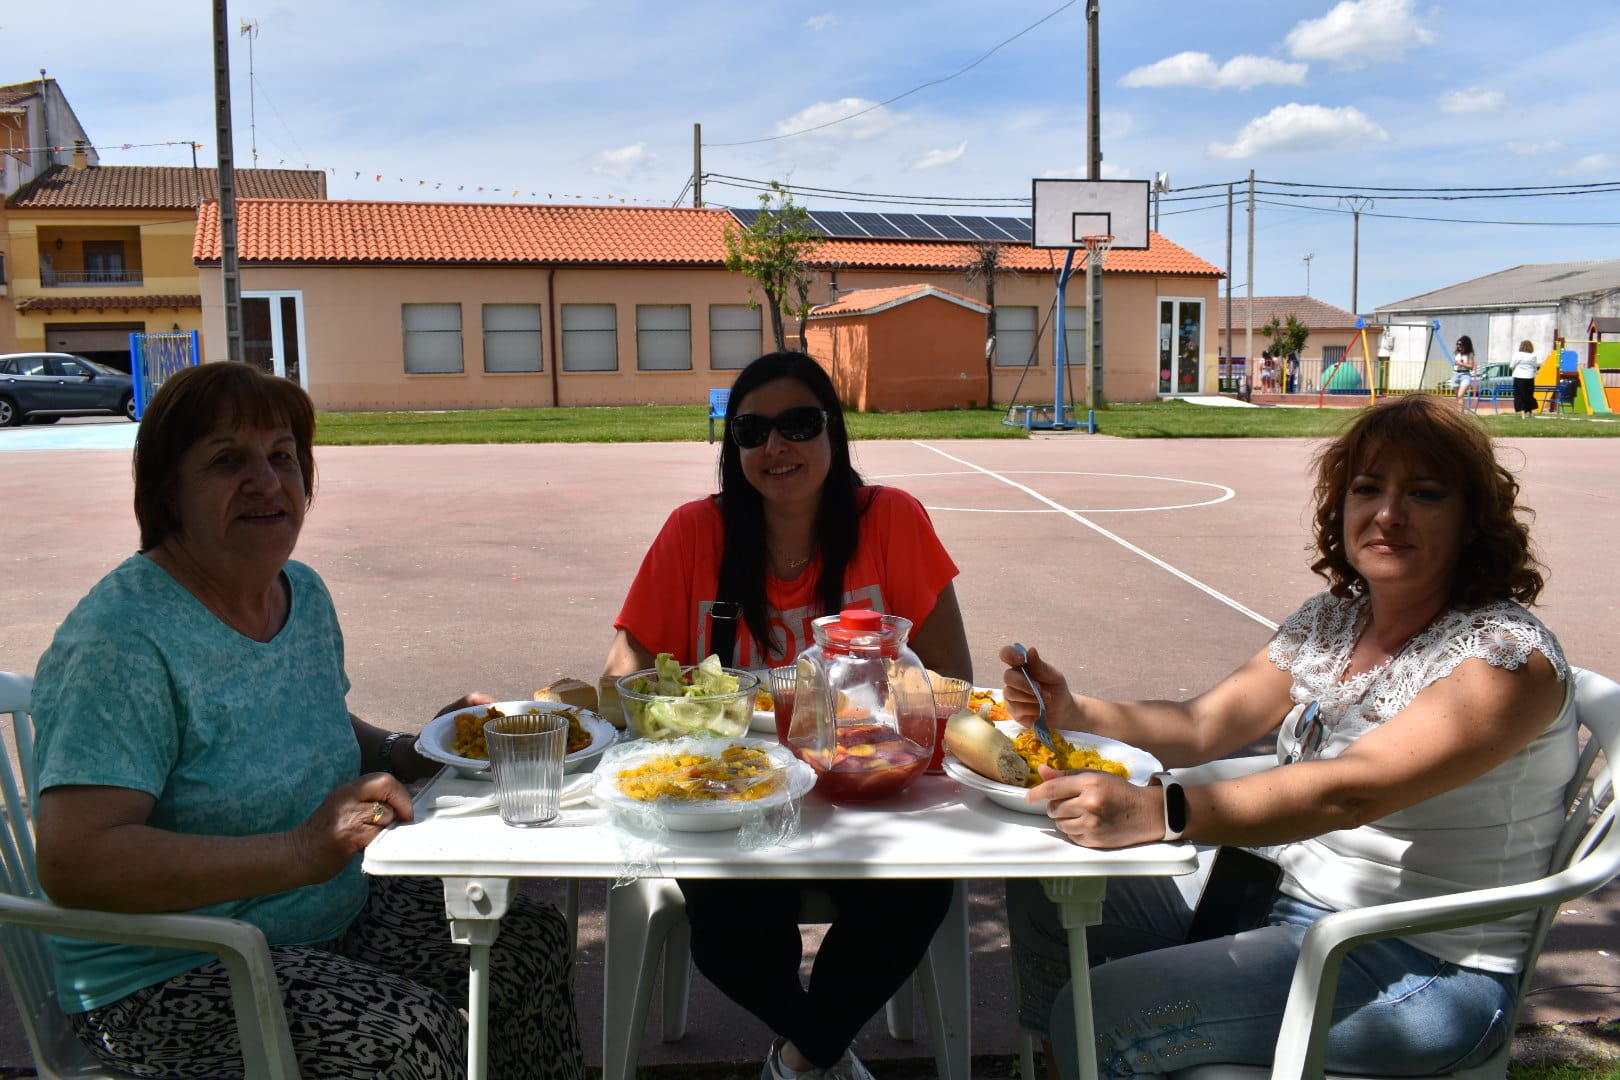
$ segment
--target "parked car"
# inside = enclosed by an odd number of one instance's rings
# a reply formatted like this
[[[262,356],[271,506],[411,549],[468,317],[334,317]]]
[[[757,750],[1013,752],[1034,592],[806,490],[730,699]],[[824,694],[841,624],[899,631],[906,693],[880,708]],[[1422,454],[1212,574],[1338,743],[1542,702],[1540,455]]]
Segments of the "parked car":
[[[1483,364],[1477,378],[1477,390],[1480,397],[1487,400],[1495,398],[1511,398],[1513,394],[1512,364],[1500,362]]]
[[[83,357],[66,353],[15,353],[0,355],[0,428],[25,422],[52,423],[64,415],[121,414],[133,421],[135,417],[133,381],[130,375]]]

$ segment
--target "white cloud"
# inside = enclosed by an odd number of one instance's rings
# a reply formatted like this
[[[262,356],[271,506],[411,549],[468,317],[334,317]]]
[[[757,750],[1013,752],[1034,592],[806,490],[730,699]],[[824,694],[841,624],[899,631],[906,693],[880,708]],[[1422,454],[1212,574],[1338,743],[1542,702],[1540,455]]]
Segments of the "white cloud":
[[[1539,142],[1509,142],[1507,146],[1510,152],[1519,156],[1543,156],[1557,153],[1563,150],[1564,144],[1557,140],[1547,140]]]
[[[910,166],[915,172],[950,165],[963,157],[967,148],[967,142],[963,141],[954,148],[930,150]]]
[[[592,171],[598,174],[625,178],[655,160],[657,155],[649,151],[645,142],[638,142],[621,148],[604,150],[596,154],[593,159]]]
[[[845,98],[836,101],[820,102],[809,106],[793,116],[776,124],[776,134],[783,135],[804,131],[828,125],[820,134],[859,141],[875,138],[889,131],[895,124],[894,114],[873,102],[862,98]]]
[[[1207,52],[1186,51],[1131,71],[1120,80],[1121,85],[1133,87],[1184,86],[1247,89],[1266,84],[1304,85],[1308,64],[1289,62],[1251,55],[1240,55],[1219,66]]]
[[[810,17],[806,21],[806,25],[813,30],[819,32],[840,24],[837,16],[831,13],[827,13]]]
[[[1562,175],[1586,175],[1608,173],[1620,165],[1620,156],[1602,153],[1584,155],[1558,172]]]
[[[1287,34],[1286,43],[1292,56],[1298,59],[1331,61],[1344,68],[1361,67],[1367,62],[1400,60],[1411,47],[1431,44],[1435,39],[1434,33],[1422,26],[1412,11],[1414,0],[1343,0],[1319,19],[1301,21]]]
[[[1249,121],[1230,144],[1210,143],[1209,153],[1222,158],[1244,158],[1267,153],[1305,151],[1324,149],[1343,149],[1353,143],[1390,141],[1388,133],[1369,117],[1353,107],[1331,107],[1292,103],[1276,108],[1266,115]]]
[[[1442,110],[1449,113],[1478,113],[1498,111],[1505,101],[1502,91],[1477,88],[1453,91],[1443,94],[1439,100],[1439,105]]]

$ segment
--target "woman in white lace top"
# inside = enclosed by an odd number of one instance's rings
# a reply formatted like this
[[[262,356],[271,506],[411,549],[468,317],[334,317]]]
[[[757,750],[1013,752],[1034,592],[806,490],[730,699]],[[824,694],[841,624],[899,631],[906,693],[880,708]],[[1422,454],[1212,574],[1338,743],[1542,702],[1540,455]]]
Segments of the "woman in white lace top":
[[[1133,786],[1101,772],[1043,773],[1044,782],[1029,793],[1072,841],[1113,849],[1180,835],[1201,845],[1199,879],[1111,881],[1102,924],[1089,930],[1099,1066],[1104,1077],[1156,1073],[1212,1062],[1270,1065],[1303,930],[1331,911],[1525,880],[1544,873],[1563,812],[1559,796],[1576,763],[1576,735],[1568,666],[1554,635],[1526,609],[1544,585],[1517,502],[1518,487],[1473,419],[1414,394],[1370,409],[1317,457],[1314,567],[1330,585],[1287,619],[1269,645],[1213,688],[1187,701],[1108,702],[1071,693],[1062,674],[1030,650],[1030,669],[1048,703],[1052,725],[1120,738],[1154,752],[1169,767],[1225,758],[1261,738],[1276,736],[1277,767],[1217,784]],[[1445,1072],[1477,1063],[1501,1046],[1525,947],[1527,919],[1358,945],[1341,972],[1327,1054],[1329,1071],[1395,1076]],[[1052,1039],[1059,1075],[1075,1069],[1064,934],[1037,886],[1009,881],[1009,920],[1022,991],[1020,1022]],[[1274,898],[1247,923],[1234,922],[1201,941],[1208,912],[1192,913],[1216,844],[1260,849],[1281,867]],[[1014,715],[1029,722],[1035,703],[1020,675],[1008,671],[1006,697]]]

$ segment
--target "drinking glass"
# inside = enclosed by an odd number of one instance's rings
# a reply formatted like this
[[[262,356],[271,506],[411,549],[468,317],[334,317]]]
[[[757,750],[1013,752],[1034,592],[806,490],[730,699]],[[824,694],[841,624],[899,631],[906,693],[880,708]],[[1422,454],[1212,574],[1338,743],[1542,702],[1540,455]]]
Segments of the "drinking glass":
[[[506,824],[521,827],[542,826],[558,817],[569,725],[568,716],[550,713],[504,716],[488,721],[484,728],[494,779],[499,814]]]

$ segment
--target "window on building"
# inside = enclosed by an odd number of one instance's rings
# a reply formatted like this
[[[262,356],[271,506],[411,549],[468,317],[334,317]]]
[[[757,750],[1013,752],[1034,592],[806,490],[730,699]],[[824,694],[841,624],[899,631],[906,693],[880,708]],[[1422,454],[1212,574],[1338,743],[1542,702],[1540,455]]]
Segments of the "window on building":
[[[532,373],[542,371],[541,307],[536,304],[484,304],[483,309],[483,333],[484,371],[492,373]]]
[[[691,314],[689,305],[636,305],[637,331],[637,365],[639,370],[652,371],[691,370]]]
[[[618,369],[616,326],[616,306],[612,304],[563,304],[561,311],[562,341],[562,369],[571,372],[614,371]]]
[[[404,369],[410,374],[460,373],[464,371],[461,314],[461,305],[456,303],[402,304],[404,339]]]
[[[1323,347],[1323,361],[1324,369],[1344,360],[1347,348],[1342,345]]]
[[[123,241],[87,241],[82,244],[86,283],[120,283],[126,281],[124,246]]]
[[[1068,366],[1081,368],[1082,372],[1089,359],[1087,348],[1087,308],[1065,305],[1065,333],[1066,357]]]
[[[762,309],[743,305],[711,305],[709,309],[710,329],[710,368],[716,370],[740,370],[762,353]]]
[[[996,324],[996,367],[1023,367],[1027,364],[1038,362],[1034,355],[1037,326],[1037,308],[1033,306],[998,306]]]

